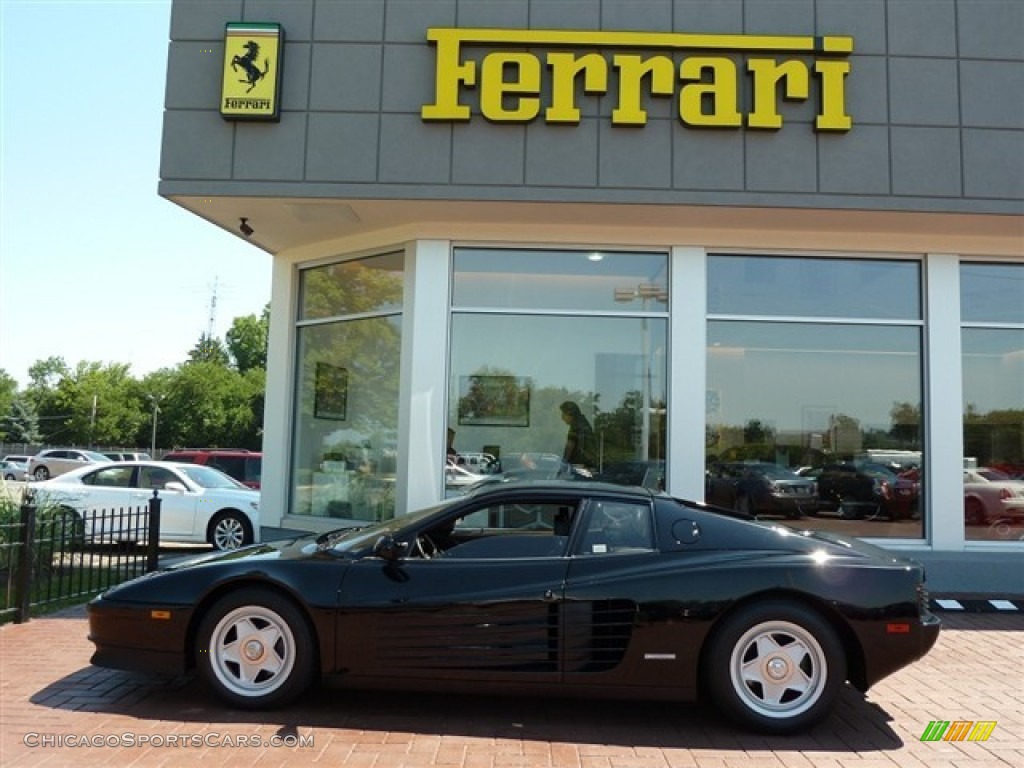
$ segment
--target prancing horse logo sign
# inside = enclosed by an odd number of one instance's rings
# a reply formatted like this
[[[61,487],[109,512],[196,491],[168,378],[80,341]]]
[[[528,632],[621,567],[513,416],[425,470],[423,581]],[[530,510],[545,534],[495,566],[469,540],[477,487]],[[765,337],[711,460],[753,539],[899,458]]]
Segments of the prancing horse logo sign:
[[[222,90],[220,110],[222,117],[229,120],[255,120],[276,121],[280,119],[279,100],[280,76],[284,34],[279,23],[228,23],[226,27]]]

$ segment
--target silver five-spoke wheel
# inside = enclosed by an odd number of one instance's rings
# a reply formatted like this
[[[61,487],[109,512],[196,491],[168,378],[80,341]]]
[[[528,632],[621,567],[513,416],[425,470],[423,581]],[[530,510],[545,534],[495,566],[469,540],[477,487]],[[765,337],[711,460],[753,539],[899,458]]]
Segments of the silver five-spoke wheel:
[[[236,549],[251,542],[248,523],[239,514],[232,512],[220,514],[211,522],[208,537],[209,542],[218,550],[231,550]]]
[[[789,733],[805,729],[826,716],[846,679],[847,669],[845,651],[835,631],[822,615],[808,607],[793,601],[772,599],[742,607],[722,620],[708,641],[705,672],[709,691],[720,708],[744,725],[772,733]]]
[[[246,708],[261,708],[281,704],[295,697],[309,686],[315,667],[314,648],[307,622],[292,602],[274,593],[260,589],[248,589],[226,596],[209,610],[199,628],[197,654],[200,669],[206,679],[222,697],[232,704]]]

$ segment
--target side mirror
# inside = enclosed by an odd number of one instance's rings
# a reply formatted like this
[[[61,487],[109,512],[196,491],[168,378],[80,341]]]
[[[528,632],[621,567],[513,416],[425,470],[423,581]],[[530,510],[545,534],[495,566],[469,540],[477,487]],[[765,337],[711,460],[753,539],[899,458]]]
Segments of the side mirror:
[[[376,543],[373,551],[376,556],[388,561],[396,561],[400,559],[404,556],[406,549],[406,545],[396,540],[393,536],[386,535],[379,538]]]
[[[187,493],[187,488],[183,483],[176,481],[171,481],[166,483],[164,487],[164,491],[176,493]]]

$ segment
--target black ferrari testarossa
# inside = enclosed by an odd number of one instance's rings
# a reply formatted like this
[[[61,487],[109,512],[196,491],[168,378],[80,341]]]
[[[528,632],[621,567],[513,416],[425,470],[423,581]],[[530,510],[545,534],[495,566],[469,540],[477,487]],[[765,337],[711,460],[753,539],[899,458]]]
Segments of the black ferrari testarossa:
[[[496,483],[429,508],[380,523],[201,557],[115,587],[89,603],[89,622],[95,665],[166,672],[196,669],[224,700],[243,709],[286,705],[322,677],[349,687],[578,695],[643,699],[692,700],[705,695],[740,725],[774,733],[796,733],[823,719],[846,681],[861,691],[925,655],[937,640],[940,621],[929,612],[923,566],[858,540],[739,518],[733,513],[643,489],[584,482]]]

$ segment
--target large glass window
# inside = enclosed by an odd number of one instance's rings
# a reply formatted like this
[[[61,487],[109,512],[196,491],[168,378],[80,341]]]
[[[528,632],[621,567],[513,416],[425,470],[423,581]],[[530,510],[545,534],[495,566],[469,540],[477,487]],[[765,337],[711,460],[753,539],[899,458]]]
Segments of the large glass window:
[[[394,516],[401,334],[402,260],[398,253],[305,270],[300,277],[300,312],[297,348],[297,369],[292,469],[291,514],[359,520],[383,520]]]
[[[668,261],[666,254],[583,251],[531,251],[466,248],[455,251],[451,343],[447,487],[451,494],[489,474],[502,473],[546,477],[570,474],[654,487],[663,486],[666,444]]]
[[[707,396],[707,501],[767,517],[802,518],[801,526],[841,530],[856,536],[917,538],[923,535],[920,467],[922,463],[922,324],[920,320],[920,264],[906,261],[715,255],[709,257],[708,391]]]
[[[1024,540],[1024,265],[966,263],[961,266],[961,297],[964,412],[964,519],[967,540]]]

